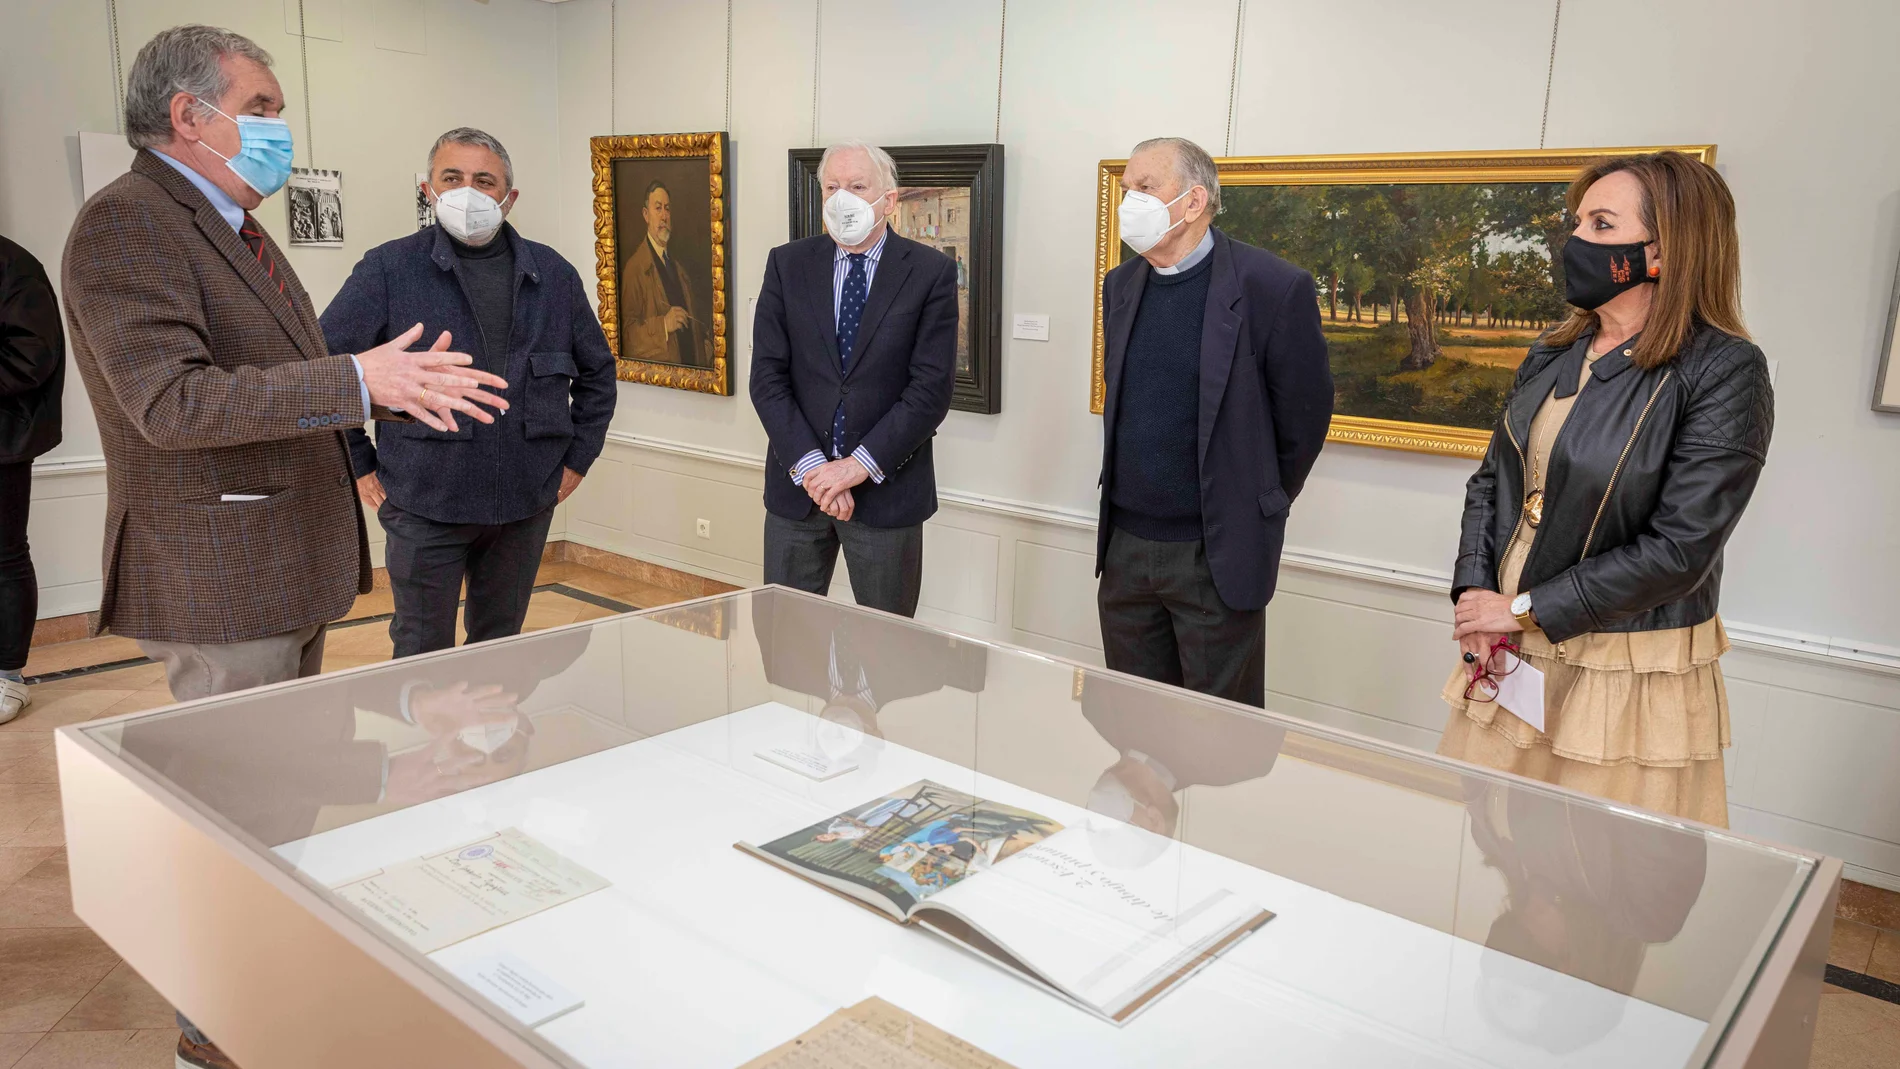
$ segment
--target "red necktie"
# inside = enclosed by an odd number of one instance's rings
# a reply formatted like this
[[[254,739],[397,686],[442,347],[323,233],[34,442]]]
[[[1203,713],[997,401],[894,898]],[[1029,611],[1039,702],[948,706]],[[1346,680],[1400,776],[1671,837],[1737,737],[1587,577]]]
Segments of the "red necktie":
[[[256,257],[259,263],[265,267],[268,277],[277,284],[280,294],[285,293],[284,281],[276,278],[274,271],[274,260],[267,249],[262,228],[250,213],[246,212],[239,233],[246,246]]]

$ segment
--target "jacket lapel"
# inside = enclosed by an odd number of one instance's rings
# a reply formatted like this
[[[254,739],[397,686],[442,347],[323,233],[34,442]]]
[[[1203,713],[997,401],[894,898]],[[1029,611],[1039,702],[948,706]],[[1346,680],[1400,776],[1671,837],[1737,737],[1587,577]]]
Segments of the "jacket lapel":
[[[1506,414],[1507,424],[1519,448],[1528,448],[1530,426],[1538,410],[1560,382],[1567,368],[1573,387],[1578,374],[1578,362],[1590,339],[1587,335],[1573,344],[1571,349],[1549,361],[1526,381],[1513,395]]]
[[[307,359],[325,357],[320,332],[295,307],[299,288],[292,278],[286,278],[283,292],[279,291],[278,280],[270,276],[242,239],[197,187],[166,163],[148,152],[142,151],[134,158],[133,170],[156,182],[182,205],[192,210],[195,224],[214,248],[222,254],[275,318]],[[289,272],[280,250],[267,236],[265,240],[280,272]]]
[[[836,245],[827,237],[823,242],[814,242],[813,258],[805,277],[808,290],[808,304],[813,316],[817,332],[829,357],[828,367],[833,375],[840,372],[840,358],[837,345],[836,326],[833,310],[834,302],[833,281]]]
[[[865,309],[855,338],[850,362],[844,373],[847,378],[856,371],[873,335],[911,270],[909,259],[909,243],[893,234],[887,234]]]
[[[1133,323],[1152,268],[1144,263],[1131,273],[1117,302],[1106,310],[1104,369],[1105,398],[1103,415],[1106,434],[1112,443],[1119,400],[1119,386]]]
[[[1201,366],[1197,441],[1199,462],[1204,467],[1214,424],[1234,362],[1242,317],[1237,308],[1242,298],[1242,291],[1233,267],[1231,247],[1225,235],[1215,230],[1215,243],[1210,255],[1213,260],[1201,342]]]

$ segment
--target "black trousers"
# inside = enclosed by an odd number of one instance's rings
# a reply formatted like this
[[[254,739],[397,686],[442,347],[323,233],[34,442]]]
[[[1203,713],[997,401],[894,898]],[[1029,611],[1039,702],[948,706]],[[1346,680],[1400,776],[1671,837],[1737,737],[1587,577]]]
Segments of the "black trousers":
[[[35,571],[29,553],[27,525],[31,488],[32,462],[28,461],[0,463],[0,670],[17,671],[25,665],[37,614],[38,595]]]
[[[922,524],[899,528],[872,528],[856,522],[840,522],[816,509],[803,520],[790,520],[767,511],[764,533],[764,581],[825,596],[829,589],[840,548],[844,554],[856,603],[911,618],[915,615],[921,588],[923,536]]]
[[[555,507],[519,521],[501,525],[443,524],[403,510],[387,499],[377,513],[387,536],[386,561],[396,608],[389,630],[397,658],[453,647],[455,643],[455,620],[464,577],[468,586],[464,620],[468,644],[520,633]]]
[[[1144,539],[1117,528],[1111,534],[1097,595],[1107,668],[1264,708],[1264,609],[1238,610],[1227,607],[1215,589],[1202,541],[1160,542]]]

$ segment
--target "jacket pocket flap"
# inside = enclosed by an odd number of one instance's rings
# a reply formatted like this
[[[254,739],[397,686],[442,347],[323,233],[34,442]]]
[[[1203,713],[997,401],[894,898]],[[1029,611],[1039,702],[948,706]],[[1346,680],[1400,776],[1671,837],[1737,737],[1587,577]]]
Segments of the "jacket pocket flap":
[[[578,378],[577,366],[571,353],[565,352],[538,352],[529,354],[531,373],[534,376],[564,375],[570,378]]]
[[[1263,517],[1272,518],[1287,512],[1290,506],[1290,502],[1283,488],[1276,486],[1263,493],[1258,500]]]

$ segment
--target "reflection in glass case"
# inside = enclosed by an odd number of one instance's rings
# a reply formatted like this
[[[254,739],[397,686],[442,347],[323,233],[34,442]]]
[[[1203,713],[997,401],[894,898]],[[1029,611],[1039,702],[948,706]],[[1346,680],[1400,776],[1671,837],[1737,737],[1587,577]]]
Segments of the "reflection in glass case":
[[[778,588],[763,588],[63,729],[59,749],[76,912],[242,1065],[791,1066],[831,1043],[913,1044],[901,1057],[1005,1066],[1573,1067],[1672,1069],[1806,1064],[1840,863],[1119,675]]]

